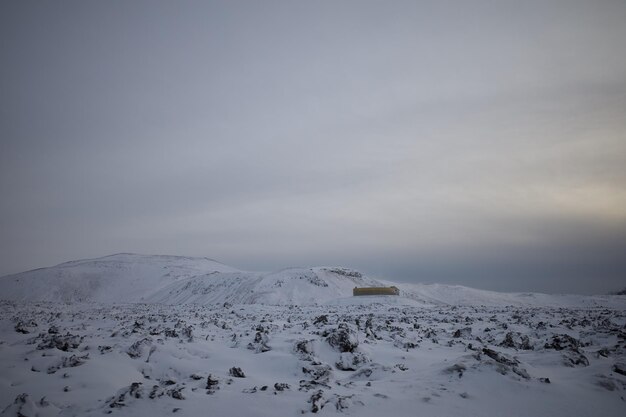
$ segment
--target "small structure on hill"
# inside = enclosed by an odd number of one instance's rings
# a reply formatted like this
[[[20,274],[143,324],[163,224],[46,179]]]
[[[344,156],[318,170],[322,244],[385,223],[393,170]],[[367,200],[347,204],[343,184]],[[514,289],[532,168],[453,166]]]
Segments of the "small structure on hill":
[[[399,295],[400,292],[398,288],[394,286],[389,287],[354,287],[353,292],[353,296],[381,295]]]

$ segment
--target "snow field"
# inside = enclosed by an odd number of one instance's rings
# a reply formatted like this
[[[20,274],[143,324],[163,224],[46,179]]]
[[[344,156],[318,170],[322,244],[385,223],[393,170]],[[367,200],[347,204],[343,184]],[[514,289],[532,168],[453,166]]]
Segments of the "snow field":
[[[117,304],[0,303],[0,408],[4,415],[81,416],[220,415],[295,416],[305,414],[338,414],[378,416],[392,412],[398,416],[430,415],[445,416],[614,416],[623,415],[625,390],[626,312],[621,309],[597,308],[575,309],[553,308],[416,306],[383,303],[385,297],[366,297],[371,303],[312,306],[270,306],[249,304],[200,306],[196,305]]]

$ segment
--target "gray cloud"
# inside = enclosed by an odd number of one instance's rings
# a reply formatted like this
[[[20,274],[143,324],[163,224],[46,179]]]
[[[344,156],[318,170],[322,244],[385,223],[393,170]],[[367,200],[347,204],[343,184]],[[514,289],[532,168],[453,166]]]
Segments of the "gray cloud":
[[[209,256],[248,269],[272,269],[287,265],[344,264],[394,280],[452,282],[492,289],[599,292],[622,286],[626,268],[620,256],[626,249],[626,56],[621,51],[625,33],[626,4],[618,1],[483,2],[327,2],[303,3],[109,2],[5,3],[0,6],[0,92],[0,275],[76,258],[126,251]]]

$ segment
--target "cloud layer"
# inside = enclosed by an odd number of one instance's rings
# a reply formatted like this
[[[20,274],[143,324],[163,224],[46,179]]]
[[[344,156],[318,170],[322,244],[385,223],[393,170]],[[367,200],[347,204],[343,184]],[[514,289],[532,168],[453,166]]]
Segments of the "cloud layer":
[[[289,265],[342,264],[393,280],[450,282],[501,290],[573,292],[602,292],[624,286],[626,231],[626,54],[621,53],[626,35],[626,4],[620,1],[464,2],[301,2],[198,3],[82,2],[43,4],[20,2],[0,5],[0,92],[0,275],[67,260],[125,251],[209,256],[246,269],[271,269]]]

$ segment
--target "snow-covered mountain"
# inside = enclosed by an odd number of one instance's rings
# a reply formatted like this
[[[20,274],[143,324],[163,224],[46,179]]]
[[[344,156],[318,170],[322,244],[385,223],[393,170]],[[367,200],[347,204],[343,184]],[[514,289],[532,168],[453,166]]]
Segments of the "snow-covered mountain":
[[[11,275],[0,278],[0,298],[12,300],[27,301],[72,302],[90,301],[103,302],[139,302],[147,295],[163,287],[191,277],[212,272],[229,273],[237,270],[210,259],[173,256],[136,255],[123,253],[98,258],[67,262],[54,266]]]
[[[308,304],[323,303],[335,298],[351,296],[354,286],[382,286],[380,282],[366,277],[354,270],[343,268],[291,268],[269,273],[242,271],[209,259],[172,256],[156,256],[129,254],[117,254],[100,258],[74,261],[47,268],[37,269],[0,278],[0,298],[15,301],[81,302],[92,301],[106,303],[112,302],[182,304],[187,303],[210,304],[227,302],[249,304],[255,303],[280,305],[289,304]]]
[[[15,301],[131,303],[194,304],[208,305],[227,302],[235,304],[305,305],[322,304],[361,304],[365,302],[388,302],[421,305],[549,306],[578,307],[626,307],[626,296],[601,296],[555,295],[531,293],[501,293],[449,285],[396,283],[369,278],[352,269],[335,267],[291,268],[269,273],[242,271],[207,258],[126,254],[117,254],[100,258],[74,261],[47,268],[37,269],[0,278],[0,298]],[[396,285],[401,291],[401,297],[352,298],[353,287]]]
[[[241,304],[266,304],[279,305],[292,304],[307,305],[324,303],[339,297],[347,297],[352,295],[352,289],[356,286],[383,286],[381,282],[365,277],[359,272],[344,268],[331,268],[318,267],[314,268],[291,268],[269,273],[247,272],[213,272],[174,282],[146,296],[144,301],[171,304],[181,304],[186,303],[207,304],[227,302]]]

